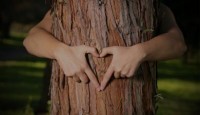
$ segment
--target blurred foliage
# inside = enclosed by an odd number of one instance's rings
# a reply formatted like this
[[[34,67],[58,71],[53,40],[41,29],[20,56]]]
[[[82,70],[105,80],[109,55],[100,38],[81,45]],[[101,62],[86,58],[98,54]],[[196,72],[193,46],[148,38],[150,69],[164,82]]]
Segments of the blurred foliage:
[[[1,0],[0,3],[0,12],[7,16],[9,18],[11,18],[11,20],[22,23],[30,23],[37,22],[42,19],[42,18],[44,14],[50,7],[50,2],[45,2],[45,0]]]
[[[171,61],[160,62],[158,65],[158,85],[159,93],[161,94],[164,99],[160,100],[158,110],[158,115],[199,115],[200,113],[199,107],[200,101],[200,76],[199,65],[197,64],[190,64],[182,63],[182,60],[169,60]],[[193,61],[198,61],[196,60],[195,60]]]
[[[0,0],[0,39],[9,38],[10,36],[10,32],[12,27],[11,26],[16,23],[25,24],[34,24],[38,22],[42,19],[44,15],[50,7],[50,3],[49,0],[46,0],[49,2],[45,2],[45,0],[6,0]],[[21,29],[23,29],[22,27]]]

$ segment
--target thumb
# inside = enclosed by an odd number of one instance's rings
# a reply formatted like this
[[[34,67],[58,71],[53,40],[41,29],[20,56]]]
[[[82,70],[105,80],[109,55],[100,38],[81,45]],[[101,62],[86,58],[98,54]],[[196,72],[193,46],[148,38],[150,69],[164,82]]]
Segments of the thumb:
[[[96,48],[88,46],[85,46],[85,49],[86,53],[89,53],[96,57],[99,57],[99,53],[98,53]]]
[[[101,53],[100,56],[101,57],[103,57],[107,55],[108,54],[113,54],[113,48],[111,47],[106,47],[108,48],[103,48]]]

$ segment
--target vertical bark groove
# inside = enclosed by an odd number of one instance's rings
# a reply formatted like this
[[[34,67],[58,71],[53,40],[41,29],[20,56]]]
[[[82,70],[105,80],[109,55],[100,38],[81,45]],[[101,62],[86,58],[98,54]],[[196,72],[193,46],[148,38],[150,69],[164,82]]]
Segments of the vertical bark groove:
[[[86,45],[96,47],[100,53],[103,47],[116,46],[131,46],[149,40],[154,36],[156,28],[156,8],[157,0],[54,0],[52,14],[53,18],[52,31],[54,36],[60,41],[70,46],[79,45]],[[112,79],[104,92],[97,92],[91,83],[87,84],[79,83],[74,82],[72,79],[66,77],[56,61],[57,60],[53,60],[53,64],[51,82],[51,114],[54,115],[127,115],[155,115],[155,97],[157,89],[156,80],[156,62],[144,62],[139,68],[136,75],[129,79]],[[101,81],[103,76],[107,69],[110,63],[112,58],[111,56],[99,59],[87,54],[88,62],[93,71],[96,75],[99,81]]]

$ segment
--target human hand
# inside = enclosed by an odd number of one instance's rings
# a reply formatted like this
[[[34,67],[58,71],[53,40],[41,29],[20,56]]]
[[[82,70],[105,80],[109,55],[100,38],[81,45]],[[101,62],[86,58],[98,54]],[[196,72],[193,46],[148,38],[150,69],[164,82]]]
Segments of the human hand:
[[[99,57],[99,55],[97,52],[96,48],[91,47],[83,45],[77,46],[69,46],[62,44],[55,53],[55,56],[59,64],[63,70],[65,75],[69,77],[72,76],[75,81],[79,82],[83,81],[82,82],[86,83],[90,80],[94,85],[97,89],[98,91],[100,90],[100,86],[96,78],[96,77],[88,65],[86,59],[85,55],[88,53],[89,53],[96,57]]]
[[[113,58],[109,67],[102,80],[100,89],[103,90],[106,86],[112,75],[113,75],[113,73],[115,78],[119,78],[121,77],[123,78],[128,77],[132,77],[143,60],[144,56],[144,54],[141,49],[139,45],[135,45],[131,47],[114,46],[110,47],[108,47],[103,49],[101,55],[100,53],[100,57],[103,57],[107,55],[108,54],[112,54],[113,56]]]

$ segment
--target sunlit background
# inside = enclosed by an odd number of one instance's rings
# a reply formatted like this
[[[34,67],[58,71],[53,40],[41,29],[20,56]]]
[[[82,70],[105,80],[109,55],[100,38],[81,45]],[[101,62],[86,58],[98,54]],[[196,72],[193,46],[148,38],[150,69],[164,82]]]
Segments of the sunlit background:
[[[44,113],[48,113],[49,104],[48,87],[49,83],[50,71],[47,60],[35,57],[28,54],[22,45],[23,40],[27,34],[28,30],[39,21],[40,21],[47,10],[49,9],[50,3],[43,0],[0,0],[0,115],[44,115]],[[158,108],[157,115],[200,115],[200,52],[199,48],[200,44],[199,29],[200,25],[199,12],[199,0],[163,0],[163,2],[171,8],[174,13],[180,27],[184,34],[188,49],[187,53],[181,58],[174,60],[159,62],[158,67],[158,86],[160,99],[158,103]]]

